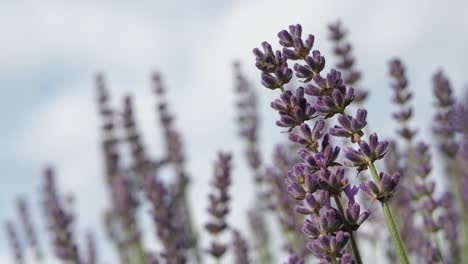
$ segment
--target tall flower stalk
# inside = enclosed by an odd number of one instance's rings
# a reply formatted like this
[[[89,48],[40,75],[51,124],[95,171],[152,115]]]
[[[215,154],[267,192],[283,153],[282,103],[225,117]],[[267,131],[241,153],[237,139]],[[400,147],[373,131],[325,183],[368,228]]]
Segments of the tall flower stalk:
[[[384,173],[378,174],[374,162],[384,157],[388,145],[387,141],[379,142],[376,134],[370,135],[368,143],[362,139],[363,134],[362,129],[367,124],[365,120],[367,112],[363,109],[359,109],[355,118],[345,113],[346,107],[354,100],[354,89],[345,85],[341,77],[341,73],[333,69],[325,78],[320,75],[325,65],[325,60],[318,50],[311,51],[315,39],[314,35],[308,35],[304,41],[301,36],[303,28],[299,25],[291,25],[288,30],[283,30],[278,33],[279,43],[283,46],[283,50],[274,52],[270,44],[266,42],[262,43],[263,51],[257,48],[253,51],[256,58],[256,66],[261,72],[262,85],[270,89],[280,89],[282,93],[279,98],[272,103],[272,107],[279,112],[280,116],[277,125],[288,129],[291,139],[307,147],[299,153],[304,160],[306,164],[296,166],[290,176],[288,189],[297,199],[302,200],[309,194],[309,207],[314,208],[315,203],[312,195],[318,190],[326,191],[330,198],[334,198],[336,205],[338,209],[327,209],[325,214],[321,213],[321,208],[316,206],[316,215],[328,220],[324,230],[328,237],[321,235],[315,238],[313,230],[322,230],[313,222],[317,220],[309,221],[308,233],[315,241],[310,244],[309,249],[323,259],[330,259],[334,262],[349,238],[362,222],[357,219],[355,230],[347,230],[347,226],[352,226],[349,221],[339,224],[344,219],[334,218],[336,215],[343,216],[344,212],[340,208],[340,196],[344,188],[352,189],[344,175],[344,169],[339,168],[332,171],[328,168],[339,165],[336,161],[340,150],[329,145],[327,134],[322,141],[322,149],[318,151],[319,144],[316,142],[322,137],[321,122],[339,114],[338,120],[339,124],[328,131],[334,136],[350,138],[351,142],[359,144],[359,151],[348,147],[345,152],[348,166],[357,167],[359,171],[369,168],[374,181],[361,184],[361,188],[377,200],[381,202],[385,217],[396,248],[402,263],[408,263],[408,259],[400,237],[388,202],[395,190],[400,178],[399,174],[389,175]],[[305,65],[297,63],[293,66],[296,77],[303,81],[306,85],[293,90],[286,90],[285,85],[292,79],[293,71],[287,64],[291,61],[305,61]],[[358,248],[353,247],[353,255],[357,262],[361,262]],[[334,250],[328,251],[330,245],[322,239],[329,241],[334,237]],[[307,124],[307,120],[317,120],[313,130]],[[300,127],[302,136],[298,136],[293,132],[296,127]],[[350,193],[348,200],[350,204],[354,201],[354,196]],[[306,100],[305,94],[312,96],[316,100]],[[340,233],[342,228],[349,233]],[[357,191],[348,191],[353,194]],[[330,222],[336,225],[329,226]],[[313,213],[312,208],[309,212]]]
[[[226,217],[229,212],[229,204],[230,196],[228,192],[228,189],[231,184],[231,161],[232,157],[230,153],[219,152],[217,160],[214,165],[214,170],[213,179],[211,183],[214,191],[209,194],[209,205],[207,210],[211,218],[208,223],[206,223],[205,228],[213,237],[209,247],[207,250],[210,255],[215,259],[216,263],[220,263],[228,248],[227,244],[221,242],[219,237],[228,227]]]
[[[338,59],[335,65],[338,70],[343,74],[343,79],[345,84],[354,87],[354,102],[359,105],[360,105],[365,101],[368,96],[369,92],[363,88],[359,87],[359,82],[362,78],[362,73],[356,66],[356,59],[353,55],[353,48],[351,43],[345,39],[349,32],[344,28],[341,19],[335,22],[328,25],[329,33],[329,38],[333,44],[333,53]]]
[[[249,220],[253,221],[251,225],[256,228],[252,230],[256,235],[253,236],[259,261],[265,264],[273,262],[273,257],[269,235],[269,227],[265,219],[264,220],[267,206],[264,204],[267,202],[263,194],[266,183],[262,174],[262,159],[260,149],[258,145],[259,139],[259,128],[258,97],[253,87],[245,75],[239,62],[235,62],[233,66],[234,74],[234,85],[236,96],[236,101],[237,121],[239,128],[239,136],[244,142],[245,146],[244,155],[247,160],[248,167],[253,175],[254,180],[255,196]],[[261,225],[256,225],[256,222],[261,222]]]

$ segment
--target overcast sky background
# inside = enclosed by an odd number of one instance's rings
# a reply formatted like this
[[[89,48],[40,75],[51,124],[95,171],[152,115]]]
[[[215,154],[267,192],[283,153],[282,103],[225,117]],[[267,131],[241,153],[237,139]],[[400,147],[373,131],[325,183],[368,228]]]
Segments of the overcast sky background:
[[[218,149],[231,150],[240,155],[241,147],[237,139],[234,118],[234,99],[231,63],[239,58],[261,95],[262,121],[261,139],[265,154],[269,156],[271,146],[285,135],[273,125],[276,115],[268,106],[277,93],[261,88],[251,49],[266,40],[278,47],[276,33],[291,24],[302,23],[304,32],[316,35],[316,46],[327,58],[327,70],[334,64],[325,25],[340,18],[351,32],[349,38],[353,45],[358,67],[364,70],[363,85],[372,91],[368,103],[370,128],[385,136],[392,136],[395,130],[389,114],[396,108],[390,104],[391,91],[388,85],[387,64],[390,58],[399,55],[407,66],[410,85],[415,94],[416,118],[413,124],[421,130],[429,127],[433,115],[431,76],[440,66],[447,72],[459,94],[468,82],[466,75],[468,61],[465,52],[468,43],[468,3],[464,1],[343,1],[147,1],[83,1],[74,2],[44,1],[0,1],[0,221],[16,217],[13,202],[16,196],[22,194],[34,203],[36,216],[43,164],[53,164],[57,169],[60,187],[63,192],[73,191],[77,199],[75,208],[80,212],[78,230],[101,225],[100,213],[107,203],[107,193],[103,183],[96,111],[93,78],[96,72],[105,72],[115,105],[122,105],[121,96],[128,93],[134,95],[140,124],[144,132],[144,140],[153,148],[149,151],[155,155],[161,152],[154,107],[156,99],[151,95],[150,74],[153,70],[161,71],[167,84],[171,109],[176,111],[177,125],[183,133],[191,173],[193,177],[192,192],[197,225],[201,226],[205,220],[206,195],[212,170],[212,164]],[[246,163],[239,155],[235,155],[234,188],[234,215],[229,221],[245,227],[243,213],[251,202],[251,177],[242,167]],[[2,232],[0,243],[0,263],[10,263],[9,252]],[[106,253],[104,259],[113,261]],[[45,223],[36,221],[42,227]]]

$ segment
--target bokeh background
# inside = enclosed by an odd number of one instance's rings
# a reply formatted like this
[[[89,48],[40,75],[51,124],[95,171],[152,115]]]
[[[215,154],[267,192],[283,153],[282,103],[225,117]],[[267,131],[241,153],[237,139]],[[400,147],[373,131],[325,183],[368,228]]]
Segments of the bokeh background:
[[[44,225],[38,209],[42,167],[52,163],[57,169],[61,191],[74,193],[78,220],[77,231],[102,228],[101,212],[109,202],[103,178],[99,145],[99,127],[93,78],[98,71],[104,73],[112,92],[114,105],[122,106],[122,95],[131,94],[135,97],[138,118],[151,154],[158,157],[162,150],[155,110],[155,99],[151,92],[150,74],[156,70],[163,74],[168,91],[171,108],[177,115],[177,126],[183,134],[192,179],[191,194],[196,224],[201,227],[206,218],[205,213],[213,160],[218,149],[233,151],[235,156],[233,210],[229,222],[246,229],[245,211],[253,203],[252,178],[246,169],[235,121],[232,63],[237,58],[258,90],[262,117],[261,140],[264,156],[268,157],[273,144],[286,136],[273,124],[276,116],[268,104],[278,94],[261,87],[251,50],[265,40],[276,43],[276,33],[291,24],[302,23],[305,32],[316,35],[316,46],[327,58],[327,70],[333,63],[327,29],[327,23],[341,19],[350,31],[349,39],[353,45],[358,67],[364,71],[363,86],[372,92],[366,104],[371,129],[389,137],[395,134],[390,112],[396,107],[391,106],[387,62],[397,55],[407,64],[410,87],[415,93],[415,114],[414,125],[420,129],[419,137],[428,137],[432,115],[431,75],[441,67],[447,72],[459,95],[467,82],[468,59],[464,51],[468,45],[468,1],[327,1],[213,1],[209,0],[189,1],[59,1],[14,1],[2,0],[0,6],[0,220],[13,219],[16,213],[13,202],[18,195],[25,195],[32,204],[35,221],[43,229]],[[3,235],[0,241],[0,263],[11,263],[8,246]],[[110,248],[101,245],[101,258],[113,264]],[[99,240],[104,241],[106,235],[98,233]],[[151,242],[152,229],[146,235]]]

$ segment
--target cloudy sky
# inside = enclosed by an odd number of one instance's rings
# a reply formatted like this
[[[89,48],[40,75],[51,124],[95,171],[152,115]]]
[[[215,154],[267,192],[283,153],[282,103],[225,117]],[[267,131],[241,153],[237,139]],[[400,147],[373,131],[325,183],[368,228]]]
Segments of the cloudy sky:
[[[168,88],[172,109],[177,110],[178,126],[184,134],[193,182],[192,188],[197,225],[204,221],[205,196],[215,154],[219,148],[240,153],[234,121],[231,63],[238,58],[259,90],[263,119],[261,135],[265,153],[283,136],[273,124],[276,117],[267,105],[276,94],[260,87],[251,50],[265,40],[276,43],[276,33],[291,24],[302,23],[305,32],[316,35],[316,45],[328,59],[328,69],[333,63],[326,31],[326,24],[340,18],[351,31],[350,40],[354,45],[358,68],[364,69],[363,85],[371,90],[371,96],[367,104],[371,128],[386,136],[393,136],[394,126],[389,119],[393,107],[389,102],[390,90],[388,86],[387,61],[397,55],[407,64],[410,84],[415,93],[416,116],[415,125],[422,130],[429,126],[432,114],[430,75],[442,66],[459,92],[468,81],[465,74],[468,64],[464,51],[468,43],[468,19],[466,15],[468,4],[463,1],[362,1],[358,3],[349,1],[178,1],[92,1],[64,2],[55,1],[0,1],[0,220],[16,218],[13,202],[17,195],[27,195],[27,199],[37,201],[43,164],[54,164],[59,174],[59,184],[64,192],[73,191],[77,197],[76,209],[88,212],[79,214],[79,230],[100,225],[100,211],[107,203],[107,194],[102,180],[93,78],[96,72],[105,72],[116,106],[122,105],[121,97],[126,94],[134,94],[140,124],[145,134],[144,140],[152,147],[151,154],[158,155],[160,143],[149,79],[151,71],[157,70],[163,73]],[[236,216],[230,220],[244,226],[242,214],[251,202],[250,188],[251,178],[241,167],[245,164],[237,154],[234,192],[243,190],[244,196],[234,198]],[[7,245],[2,237],[0,241],[0,263],[9,263]]]

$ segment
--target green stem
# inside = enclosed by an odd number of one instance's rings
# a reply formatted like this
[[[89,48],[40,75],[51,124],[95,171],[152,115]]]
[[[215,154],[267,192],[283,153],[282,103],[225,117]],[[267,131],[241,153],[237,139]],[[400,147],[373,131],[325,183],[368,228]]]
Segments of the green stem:
[[[444,258],[443,257],[442,252],[441,248],[442,249],[439,237],[437,232],[435,232],[434,234],[433,232],[433,237],[435,242],[439,257],[442,263],[444,262]]]
[[[362,264],[362,261],[360,253],[356,240],[354,236],[354,231],[350,231],[350,237],[351,245],[353,256],[357,264]],[[334,199],[340,213],[344,216],[344,210],[340,200],[338,196],[336,195],[334,195]]]
[[[332,262],[334,264],[338,264],[338,262],[335,256],[331,256]]]
[[[463,231],[464,237],[463,244],[463,248],[462,252],[463,256],[462,260],[464,261],[468,261],[468,214],[464,213],[465,211],[466,206],[463,198],[462,187],[462,181],[461,174],[459,168],[459,164],[457,164],[456,158],[452,158],[451,161],[451,167],[455,180],[455,184],[454,188],[456,189],[456,196],[458,201],[459,207],[460,212],[462,213],[461,215],[463,226]]]
[[[410,263],[407,256],[401,239],[392,214],[388,201],[383,200],[381,203],[386,221],[393,240],[394,245],[400,258],[400,263],[406,264]],[[381,182],[376,169],[373,163],[369,161],[369,166],[371,174],[375,182],[381,191]]]
[[[283,85],[279,87],[279,88],[283,94],[285,91],[285,89]]]
[[[385,219],[386,217],[387,224],[391,233],[394,244],[398,254],[400,258],[400,262],[405,264],[409,263],[403,244],[400,237],[392,215],[390,207],[387,201],[383,201],[381,204],[384,211]]]

